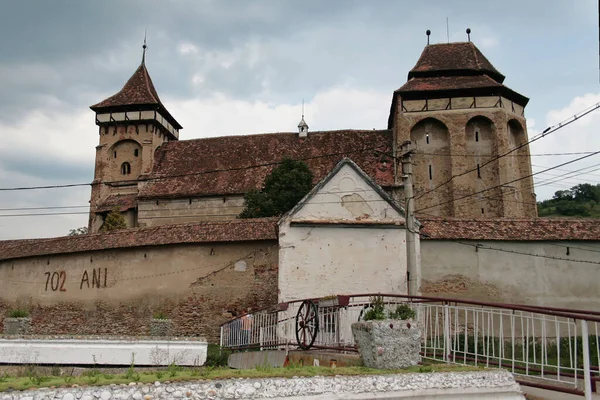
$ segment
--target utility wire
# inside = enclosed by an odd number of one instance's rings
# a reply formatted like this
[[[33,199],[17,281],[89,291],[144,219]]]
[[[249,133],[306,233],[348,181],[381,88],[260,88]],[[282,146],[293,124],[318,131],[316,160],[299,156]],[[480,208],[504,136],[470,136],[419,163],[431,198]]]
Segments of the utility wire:
[[[512,201],[510,202],[520,203],[528,205],[533,204],[530,202],[525,202],[521,201],[504,199],[503,196],[484,196],[481,198],[474,199],[462,204],[469,204],[476,203],[482,201],[482,199],[497,200]],[[509,194],[513,194],[541,186],[549,185],[564,179],[571,179],[572,177],[565,178],[559,179],[551,178],[541,181],[545,182],[548,180],[553,180],[550,182],[544,183],[540,186],[537,182],[532,185],[529,185],[523,188],[514,191]],[[559,177],[564,176],[577,171],[571,171],[571,172],[557,176]],[[582,168],[585,169],[590,168],[596,166],[600,164],[595,165],[590,167]]]
[[[592,153],[560,164],[556,166],[545,169],[545,170],[530,174],[486,189],[467,195],[454,199],[435,204],[415,211],[415,213],[424,210],[447,204],[452,202],[457,201],[474,196],[478,194],[486,192],[513,183],[523,180],[542,173],[582,160],[598,154],[600,153],[600,150]]]
[[[566,152],[562,153],[551,153],[525,154],[506,154],[506,157],[535,157],[558,156],[581,155],[589,154],[593,152]],[[416,151],[415,154],[418,155],[424,155],[446,157],[493,157],[493,154],[472,154],[450,153],[431,153]]]
[[[452,240],[452,242],[467,246],[475,247],[477,250],[482,249],[497,251],[516,254],[534,257],[544,258],[565,261],[582,263],[586,263],[600,265],[600,262],[591,261],[587,260],[582,260],[566,258],[545,255],[539,254],[535,254],[523,252],[512,250],[498,248],[477,244],[466,243]]]
[[[596,104],[555,125],[546,128],[545,130],[528,141],[523,143],[500,155],[496,156],[485,162],[478,167],[473,168],[458,174],[451,176],[448,180],[425,192],[416,197],[416,200],[444,186],[449,183],[454,179],[475,171],[495,161],[512,153],[517,150],[526,146],[548,135],[569,125],[584,116],[600,108],[600,103],[596,103]],[[589,155],[595,154],[593,153]]]
[[[158,176],[143,178],[132,181],[132,185],[138,182],[154,181],[177,178],[181,177],[201,175],[214,173],[236,171],[258,168],[272,166],[281,164],[283,161],[275,161],[266,163],[250,165],[242,167],[216,169],[210,170],[163,176]],[[364,148],[348,151],[324,154],[316,156],[295,159],[295,161],[304,161],[322,158],[358,153],[368,151],[374,151],[396,160],[397,157],[377,149],[383,146],[378,146],[376,147]],[[75,183],[77,184],[53,185],[42,186],[20,187],[0,188],[0,191],[20,191],[25,190],[48,189],[65,188],[85,186],[89,186],[93,183]],[[123,180],[117,180],[113,181],[103,181],[102,184],[109,185],[123,183]]]

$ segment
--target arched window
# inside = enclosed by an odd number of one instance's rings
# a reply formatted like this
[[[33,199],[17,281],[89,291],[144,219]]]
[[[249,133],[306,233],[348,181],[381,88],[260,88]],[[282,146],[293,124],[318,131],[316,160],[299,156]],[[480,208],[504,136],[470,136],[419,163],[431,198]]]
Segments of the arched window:
[[[129,163],[128,162],[124,162],[121,166],[121,171],[122,175],[126,175],[131,174],[131,167]]]

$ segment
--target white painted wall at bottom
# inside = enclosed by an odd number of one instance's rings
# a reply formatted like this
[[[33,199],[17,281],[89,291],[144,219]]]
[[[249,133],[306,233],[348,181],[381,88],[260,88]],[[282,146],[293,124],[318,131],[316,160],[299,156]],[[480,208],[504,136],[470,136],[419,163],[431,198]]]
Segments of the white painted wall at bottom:
[[[207,342],[197,341],[153,340],[101,340],[61,339],[0,339],[0,362],[14,364],[59,364],[72,365],[88,364],[113,365],[130,365],[134,355],[134,365],[168,365],[173,362],[178,365],[202,365],[206,362],[207,352]]]
[[[305,226],[283,226],[280,231],[279,272],[279,302],[341,294],[374,293],[406,293],[406,232],[402,226],[386,227],[333,227],[325,225]]]

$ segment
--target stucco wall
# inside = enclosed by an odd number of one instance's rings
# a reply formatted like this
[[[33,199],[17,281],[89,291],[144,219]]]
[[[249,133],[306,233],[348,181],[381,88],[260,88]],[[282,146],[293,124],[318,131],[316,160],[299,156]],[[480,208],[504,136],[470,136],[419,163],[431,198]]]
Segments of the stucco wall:
[[[32,329],[34,333],[45,334],[65,333],[78,334],[116,334],[147,335],[149,320],[155,311],[162,310],[172,318],[174,334],[203,335],[214,341],[218,339],[218,325],[245,307],[264,308],[277,302],[277,273],[278,255],[276,242],[262,241],[249,243],[174,245],[91,252],[19,259],[0,262],[0,315],[4,315],[8,309],[18,306],[30,309],[32,313]]]
[[[240,214],[244,207],[244,200],[242,195],[237,196],[220,196],[171,199],[162,199],[138,200],[138,225],[141,227],[146,227],[170,224],[177,224],[200,221],[235,219]]]
[[[443,297],[486,300],[547,306],[596,310],[600,308],[600,264],[575,262],[571,260],[600,262],[600,242],[546,242],[460,241],[463,245],[452,241],[432,240],[422,240],[421,244],[422,272],[423,276],[422,287],[422,294]],[[561,260],[513,253],[509,251],[565,259]],[[477,250],[472,246],[478,243],[484,246]],[[501,251],[485,249],[485,247],[505,250]]]
[[[279,238],[279,281],[280,301],[344,294],[371,292],[406,293],[406,236],[403,217],[372,185],[357,169],[348,162],[321,184],[288,216],[280,223]]]
[[[317,226],[313,227],[290,227],[284,238],[280,238],[280,270],[279,279],[280,301],[326,296],[336,294],[369,293],[406,293],[406,255],[405,230],[401,228],[391,229],[365,228],[343,228]]]

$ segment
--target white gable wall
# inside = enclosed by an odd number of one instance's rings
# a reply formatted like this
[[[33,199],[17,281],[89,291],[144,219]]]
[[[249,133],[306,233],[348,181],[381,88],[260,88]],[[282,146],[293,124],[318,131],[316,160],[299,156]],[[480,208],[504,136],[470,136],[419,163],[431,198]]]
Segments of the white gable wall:
[[[292,221],[323,220],[343,220],[355,222],[359,220],[374,221],[398,221],[404,224],[404,218],[386,201],[347,163],[311,198],[292,216]]]
[[[368,293],[392,293],[405,294],[407,290],[406,277],[406,235],[403,216],[372,188],[368,182],[347,163],[292,215],[284,218],[280,224],[279,239],[279,302],[299,299],[321,297],[330,295]]]

